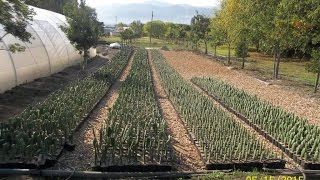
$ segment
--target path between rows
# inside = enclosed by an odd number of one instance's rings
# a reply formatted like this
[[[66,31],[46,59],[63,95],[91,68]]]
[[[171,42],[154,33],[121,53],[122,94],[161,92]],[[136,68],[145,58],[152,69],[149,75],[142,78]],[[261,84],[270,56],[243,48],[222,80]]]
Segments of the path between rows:
[[[152,77],[157,98],[163,118],[166,120],[168,127],[168,131],[172,139],[172,145],[174,153],[175,159],[178,161],[173,163],[179,171],[193,171],[203,169],[204,165],[199,154],[198,153],[197,148],[193,143],[190,138],[186,129],[182,121],[179,117],[168,97],[164,89],[160,80],[159,75],[155,68],[154,62],[152,60],[151,53],[148,49],[148,59],[151,70]]]
[[[247,75],[239,71],[226,69],[226,67],[217,62],[208,59],[204,57],[190,52],[182,51],[162,51],[162,53],[167,60],[170,65],[174,68],[187,80],[189,80],[193,77],[214,77],[222,80],[238,88],[243,89],[250,94],[256,95],[262,99],[270,102],[276,105],[281,107],[285,110],[293,113],[299,116],[307,119],[309,123],[314,124],[320,125],[320,101],[316,99],[312,98],[308,98],[300,95],[296,92],[286,90],[284,87],[277,85],[268,85],[264,83],[253,77]]]
[[[64,151],[59,159],[58,168],[66,168],[60,165],[62,164],[73,168],[76,170],[91,170],[91,165],[94,161],[94,155],[93,140],[94,138],[93,131],[94,128],[98,137],[99,130],[103,124],[104,125],[107,118],[109,109],[112,107],[119,96],[119,90],[123,82],[124,82],[130,71],[135,53],[135,51],[131,56],[127,64],[114,84],[111,86],[106,95],[101,101],[96,108],[78,131],[74,134],[74,142],[76,146],[75,150],[71,152]]]

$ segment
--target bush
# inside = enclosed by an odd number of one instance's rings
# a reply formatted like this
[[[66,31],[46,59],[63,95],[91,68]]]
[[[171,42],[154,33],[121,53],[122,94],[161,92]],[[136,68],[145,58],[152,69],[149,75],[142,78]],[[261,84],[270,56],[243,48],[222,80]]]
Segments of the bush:
[[[161,50],[167,51],[171,50],[166,46],[163,46],[162,45]]]

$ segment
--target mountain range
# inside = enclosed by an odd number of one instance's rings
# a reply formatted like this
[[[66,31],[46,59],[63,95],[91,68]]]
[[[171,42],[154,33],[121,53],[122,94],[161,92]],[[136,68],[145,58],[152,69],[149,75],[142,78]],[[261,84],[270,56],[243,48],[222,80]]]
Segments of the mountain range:
[[[121,22],[128,24],[135,20],[139,20],[144,23],[151,20],[152,10],[154,16],[154,20],[162,20],[160,21],[179,23],[186,24],[190,24],[191,18],[196,14],[196,10],[200,14],[208,16],[212,16],[215,9],[218,9],[215,7],[197,7],[185,4],[171,4],[158,1],[145,1],[147,2],[140,3],[120,4],[116,4],[104,5],[96,8],[98,15],[99,20],[109,25]]]

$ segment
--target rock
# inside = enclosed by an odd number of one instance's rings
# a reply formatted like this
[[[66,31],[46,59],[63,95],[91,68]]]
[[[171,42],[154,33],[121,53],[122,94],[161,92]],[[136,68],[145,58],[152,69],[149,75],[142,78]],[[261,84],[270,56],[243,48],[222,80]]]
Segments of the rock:
[[[227,67],[227,69],[232,70],[236,69],[236,68],[232,66],[228,66],[230,67]]]

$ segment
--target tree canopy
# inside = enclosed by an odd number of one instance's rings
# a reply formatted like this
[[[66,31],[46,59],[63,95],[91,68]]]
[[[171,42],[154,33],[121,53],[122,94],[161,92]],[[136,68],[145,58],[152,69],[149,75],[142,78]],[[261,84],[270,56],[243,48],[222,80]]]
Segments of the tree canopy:
[[[68,18],[67,20],[70,26],[65,27],[61,27],[66,34],[70,41],[75,47],[75,48],[81,52],[84,57],[85,63],[88,55],[88,51],[91,47],[95,46],[99,38],[102,33],[101,23],[97,19],[97,15],[94,9],[86,5],[85,0],[81,0],[79,5],[76,1],[69,1],[64,8],[64,12]]]
[[[205,44],[205,54],[207,54],[207,43],[209,40],[210,36],[209,31],[210,33],[210,19],[207,17],[206,17],[203,15],[198,14],[198,11],[197,13],[191,20],[191,29],[193,33],[195,40],[196,41],[203,40]]]
[[[316,60],[320,59],[317,52],[320,46],[320,1],[308,0],[303,1],[297,0],[270,0],[266,1],[244,0],[223,0],[221,3],[221,8],[211,20],[211,24],[212,35],[216,42],[221,42],[215,34],[221,34],[227,44],[233,44],[236,48],[236,55],[244,57],[249,45],[256,47],[257,51],[262,51],[269,54],[274,53],[274,77],[279,79],[280,61],[281,57],[285,57],[292,56],[312,58]],[[315,68],[307,68],[314,73],[314,69],[318,69],[318,63],[310,63]]]
[[[130,25],[129,27],[131,28],[133,32],[135,37],[138,38],[143,36],[143,27],[144,25],[140,22],[142,21],[133,21]]]
[[[30,5],[44,9],[45,9],[56,12],[62,14],[63,14],[63,8],[66,3],[70,1],[71,0],[25,0],[25,3],[29,5]]]
[[[144,33],[148,35],[149,35],[151,31],[152,37],[157,38],[163,38],[165,36],[166,28],[166,27],[165,23],[159,20],[155,20],[154,22],[153,20],[151,24],[151,21],[147,22],[144,26]],[[152,25],[152,30],[151,28]]]
[[[33,19],[34,11],[26,6],[23,1],[17,0],[9,1],[11,2],[1,0],[0,3],[0,23],[3,27],[6,32],[5,34],[0,37],[0,41],[3,41],[2,40],[6,35],[11,34],[16,37],[22,41],[27,41],[27,43],[32,36],[31,33],[27,32],[26,27],[27,27],[27,23]],[[23,51],[25,48],[22,46],[18,44],[9,44],[9,50],[13,52],[19,51]]]

